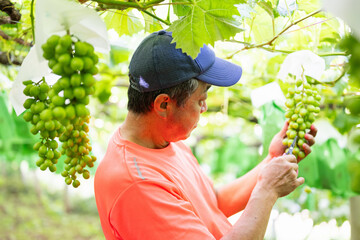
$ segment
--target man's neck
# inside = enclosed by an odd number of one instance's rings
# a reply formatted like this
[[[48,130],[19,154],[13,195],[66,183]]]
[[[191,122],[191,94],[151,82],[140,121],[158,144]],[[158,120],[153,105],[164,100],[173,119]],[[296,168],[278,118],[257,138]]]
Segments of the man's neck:
[[[137,144],[144,147],[154,149],[159,149],[164,148],[170,144],[166,141],[161,134],[162,132],[160,128],[161,126],[151,113],[147,114],[137,114],[129,112],[120,130],[123,138],[129,141]]]

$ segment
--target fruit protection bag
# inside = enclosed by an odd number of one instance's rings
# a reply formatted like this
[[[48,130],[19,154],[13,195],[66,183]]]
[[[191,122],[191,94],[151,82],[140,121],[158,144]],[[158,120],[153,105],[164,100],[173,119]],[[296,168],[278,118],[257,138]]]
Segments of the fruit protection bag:
[[[42,51],[41,46],[52,34],[65,35],[67,30],[81,40],[85,40],[94,46],[96,51],[107,53],[110,49],[106,26],[99,15],[92,9],[86,7],[78,3],[66,0],[61,1],[55,0],[36,0],[35,23],[35,43],[24,60],[10,92],[10,101],[17,115],[21,114],[25,109],[23,106],[26,97],[23,93],[24,88],[23,81],[28,80],[39,81],[43,76],[49,84],[57,80],[59,76],[52,74],[47,62],[42,56]]]

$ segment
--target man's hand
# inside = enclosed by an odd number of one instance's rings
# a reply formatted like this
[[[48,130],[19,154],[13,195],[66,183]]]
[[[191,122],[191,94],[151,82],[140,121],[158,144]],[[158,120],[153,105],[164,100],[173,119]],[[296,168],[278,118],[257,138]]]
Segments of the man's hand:
[[[263,167],[259,174],[257,184],[255,188],[259,188],[264,190],[273,193],[276,198],[282,197],[287,195],[297,188],[299,186],[304,183],[304,178],[300,177],[298,179],[297,174],[298,166],[297,161],[294,155],[285,155],[273,159]]]
[[[287,147],[282,144],[282,140],[286,137],[286,132],[288,128],[289,123],[286,121],[283,128],[282,129],[279,133],[275,135],[270,144],[269,148],[269,152],[270,158],[278,157],[283,155]],[[317,133],[317,128],[313,125],[312,125],[309,132],[305,134],[304,138],[308,141],[302,145],[306,156],[311,153],[311,149],[310,147],[315,143],[315,139],[314,139]],[[298,162],[302,160],[303,159],[298,158],[297,160]]]
[[[264,237],[272,208],[279,197],[286,196],[299,186],[304,183],[304,177],[297,178],[297,172],[298,166],[297,161],[294,155],[283,155],[285,156],[276,157],[267,163],[263,160],[261,167],[262,168],[256,167],[257,181],[255,186],[252,190],[249,200],[245,202],[245,207],[239,219],[229,231],[223,236],[222,240],[245,239],[264,239]],[[238,191],[234,188],[228,188],[227,194],[231,196]],[[248,186],[245,181],[238,184],[238,188],[241,189]],[[255,174],[250,175],[254,176]]]

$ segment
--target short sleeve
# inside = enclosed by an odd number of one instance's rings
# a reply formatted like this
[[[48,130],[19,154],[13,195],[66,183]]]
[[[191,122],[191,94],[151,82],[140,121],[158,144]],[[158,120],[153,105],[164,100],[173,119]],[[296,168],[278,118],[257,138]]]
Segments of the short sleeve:
[[[158,182],[147,180],[143,180],[134,183],[119,196],[113,206],[110,213],[109,220],[115,235],[118,239],[131,239],[135,240],[140,239],[154,240],[169,239],[174,240],[178,239],[197,240],[211,240],[215,239],[201,220],[195,213],[191,204],[173,184],[166,182]]]

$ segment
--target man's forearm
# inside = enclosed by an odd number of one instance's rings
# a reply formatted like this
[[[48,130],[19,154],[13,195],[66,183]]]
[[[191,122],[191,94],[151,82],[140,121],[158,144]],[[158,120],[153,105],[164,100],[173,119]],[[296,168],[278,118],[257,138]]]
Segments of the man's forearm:
[[[253,169],[243,176],[228,184],[218,189],[217,194],[218,206],[223,213],[228,217],[244,209],[256,184],[257,179],[259,172],[264,164],[266,164],[270,159],[269,155],[259,164]]]
[[[278,197],[272,192],[256,187],[252,193],[247,205],[239,219],[234,225],[228,233],[223,236],[222,240],[262,240],[264,237],[269,219],[271,211]]]

